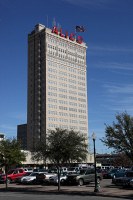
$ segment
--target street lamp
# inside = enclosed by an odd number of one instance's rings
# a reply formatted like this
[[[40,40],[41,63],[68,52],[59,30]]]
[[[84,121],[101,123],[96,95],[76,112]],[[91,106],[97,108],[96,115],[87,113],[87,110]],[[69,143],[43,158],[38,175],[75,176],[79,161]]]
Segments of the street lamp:
[[[97,178],[97,174],[96,165],[96,153],[95,144],[96,136],[94,132],[93,131],[92,137],[94,148],[94,162],[95,176],[95,185],[94,192],[99,192],[99,186]]]

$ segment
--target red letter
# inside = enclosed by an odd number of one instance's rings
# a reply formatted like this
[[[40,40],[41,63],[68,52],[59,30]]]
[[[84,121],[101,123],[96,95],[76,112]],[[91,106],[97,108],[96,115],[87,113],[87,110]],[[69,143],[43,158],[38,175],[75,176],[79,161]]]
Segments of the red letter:
[[[60,35],[61,37],[65,37],[64,33],[63,35],[62,33],[62,29],[60,29]]]
[[[74,41],[75,39],[74,35],[75,36],[74,32],[73,34],[72,32],[69,37],[70,40]]]
[[[54,26],[52,30],[52,33],[54,33],[58,35],[58,30],[56,26]]]
[[[66,30],[65,38],[68,38],[68,32]]]
[[[80,36],[78,36],[76,42],[77,40],[77,43],[81,44],[83,42],[83,38]]]

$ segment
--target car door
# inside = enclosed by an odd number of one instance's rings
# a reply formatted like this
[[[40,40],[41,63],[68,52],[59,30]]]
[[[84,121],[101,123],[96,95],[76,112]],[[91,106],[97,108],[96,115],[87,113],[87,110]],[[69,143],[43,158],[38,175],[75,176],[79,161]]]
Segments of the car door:
[[[25,173],[26,174],[27,173],[23,171],[25,170],[21,169],[19,169],[18,172],[18,178],[22,177]]]
[[[13,175],[12,173],[12,178],[10,179],[15,180],[18,176],[18,170],[14,170]]]
[[[91,180],[91,170],[89,169],[87,170],[86,171],[84,177],[84,182],[87,183],[88,181],[88,184]]]

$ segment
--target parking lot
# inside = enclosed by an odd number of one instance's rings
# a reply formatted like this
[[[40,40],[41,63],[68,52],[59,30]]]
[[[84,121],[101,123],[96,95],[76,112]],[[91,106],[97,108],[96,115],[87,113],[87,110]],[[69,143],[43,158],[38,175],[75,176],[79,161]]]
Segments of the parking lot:
[[[94,195],[107,196],[116,197],[129,198],[133,198],[133,188],[121,188],[123,187],[113,185],[111,179],[104,179],[100,182],[100,186],[99,191],[100,192],[96,193],[94,191],[95,184],[93,183],[87,185],[79,186],[61,186],[60,191],[60,193],[64,194],[67,193],[83,195]],[[13,183],[15,184],[8,184],[8,191],[19,191],[17,192],[23,191],[35,193],[55,193],[59,192],[58,190],[58,186],[50,185],[25,185],[17,184]],[[5,191],[5,184],[0,184],[0,191]]]

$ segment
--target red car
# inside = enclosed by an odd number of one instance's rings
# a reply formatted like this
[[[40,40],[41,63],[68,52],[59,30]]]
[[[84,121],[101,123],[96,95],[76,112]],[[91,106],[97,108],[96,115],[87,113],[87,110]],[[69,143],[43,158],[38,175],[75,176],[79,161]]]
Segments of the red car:
[[[21,177],[27,173],[23,170],[25,169],[19,168],[16,169],[13,169],[8,171],[7,175],[7,179],[8,183],[13,182],[15,182],[15,180]],[[6,180],[6,175],[4,174],[0,176],[0,182],[5,182]]]

